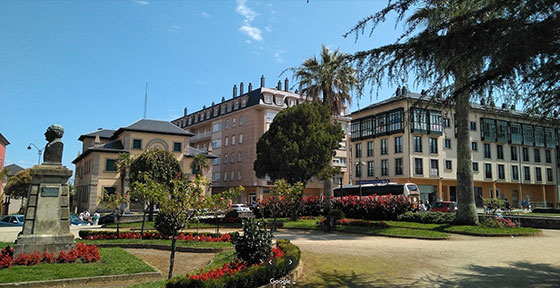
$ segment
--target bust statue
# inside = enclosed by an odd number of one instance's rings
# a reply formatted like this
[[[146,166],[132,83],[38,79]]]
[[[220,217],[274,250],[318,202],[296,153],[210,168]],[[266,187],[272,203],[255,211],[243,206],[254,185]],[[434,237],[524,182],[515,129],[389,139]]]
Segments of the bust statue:
[[[43,158],[43,162],[49,164],[61,164],[63,147],[63,142],[62,144],[61,139],[64,133],[64,130],[62,126],[56,124],[49,126],[47,130],[44,135],[48,143],[45,147],[44,152]]]

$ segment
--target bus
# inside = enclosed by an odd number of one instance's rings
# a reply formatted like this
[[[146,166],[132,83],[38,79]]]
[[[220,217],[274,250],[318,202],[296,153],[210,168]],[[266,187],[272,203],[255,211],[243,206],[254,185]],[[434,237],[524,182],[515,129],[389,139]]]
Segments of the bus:
[[[334,197],[350,196],[357,195],[367,196],[375,194],[376,195],[399,195],[403,194],[410,197],[412,203],[416,202],[420,199],[419,190],[417,185],[413,183],[406,183],[402,184],[389,182],[389,183],[366,184],[358,185],[350,185],[334,188],[333,193]]]

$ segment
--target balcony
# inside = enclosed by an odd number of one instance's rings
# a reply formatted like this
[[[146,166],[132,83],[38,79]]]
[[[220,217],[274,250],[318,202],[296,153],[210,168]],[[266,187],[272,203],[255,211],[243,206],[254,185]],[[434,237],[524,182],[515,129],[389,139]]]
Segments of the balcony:
[[[431,168],[430,171],[430,175],[431,177],[438,176],[439,176],[439,169],[433,168]]]
[[[199,141],[201,140],[205,140],[210,138],[212,133],[209,130],[208,132],[204,132],[196,135],[190,138],[190,141],[193,142]]]

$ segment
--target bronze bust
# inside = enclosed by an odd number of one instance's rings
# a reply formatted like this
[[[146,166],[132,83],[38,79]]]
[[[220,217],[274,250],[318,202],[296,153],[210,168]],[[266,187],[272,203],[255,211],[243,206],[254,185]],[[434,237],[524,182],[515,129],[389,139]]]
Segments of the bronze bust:
[[[50,126],[49,126],[47,130],[44,135],[45,135],[46,139],[49,143],[45,146],[43,158],[43,162],[47,164],[61,164],[63,147],[63,142],[62,144],[61,139],[64,133],[64,130],[62,126],[55,124]]]

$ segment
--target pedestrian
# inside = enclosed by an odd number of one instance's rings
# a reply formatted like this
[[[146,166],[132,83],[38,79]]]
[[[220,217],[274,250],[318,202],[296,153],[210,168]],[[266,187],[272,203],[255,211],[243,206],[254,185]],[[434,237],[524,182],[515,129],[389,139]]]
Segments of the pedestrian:
[[[432,207],[432,206],[429,201],[430,200],[426,200],[426,207],[427,211],[431,211]]]
[[[505,202],[504,207],[505,212],[511,212],[511,205],[508,200],[509,199],[505,198]]]
[[[422,212],[426,212],[426,206],[423,201],[420,206],[420,211]]]
[[[100,214],[96,211],[93,216],[93,225],[98,225],[99,220],[100,216]]]

